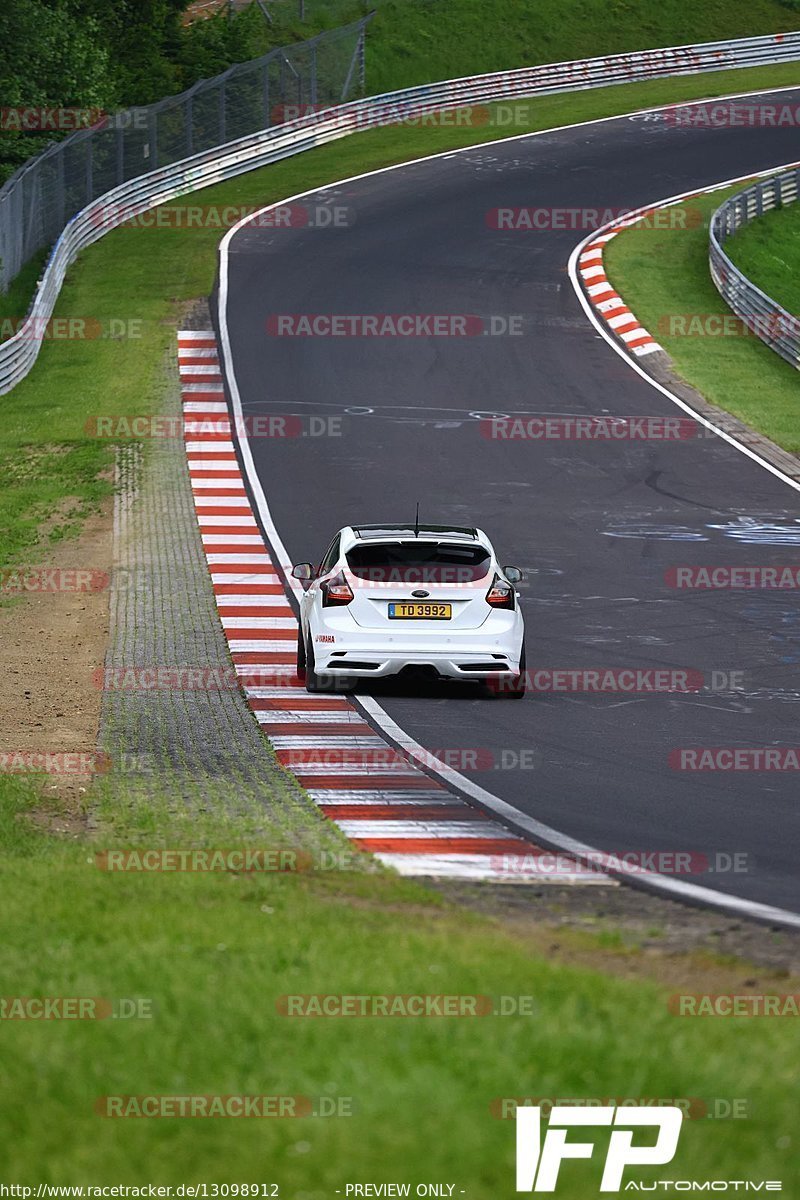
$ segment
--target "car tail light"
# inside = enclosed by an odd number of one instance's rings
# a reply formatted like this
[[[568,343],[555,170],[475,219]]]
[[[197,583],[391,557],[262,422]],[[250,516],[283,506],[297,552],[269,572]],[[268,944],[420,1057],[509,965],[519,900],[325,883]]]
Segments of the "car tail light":
[[[350,604],[354,598],[353,592],[342,572],[340,572],[329,580],[321,584],[322,602],[323,607],[336,606],[342,606]]]
[[[514,610],[515,606],[515,599],[513,587],[495,575],[492,585],[486,595],[487,603],[494,608]]]

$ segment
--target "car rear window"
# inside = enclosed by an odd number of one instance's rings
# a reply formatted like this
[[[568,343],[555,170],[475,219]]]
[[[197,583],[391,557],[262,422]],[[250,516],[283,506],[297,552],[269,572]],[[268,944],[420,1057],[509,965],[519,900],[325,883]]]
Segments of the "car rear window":
[[[478,544],[461,544],[415,541],[356,545],[347,552],[346,558],[349,568],[356,577],[377,584],[407,584],[444,583],[448,584],[467,583],[482,579],[489,573],[491,558],[487,548]]]

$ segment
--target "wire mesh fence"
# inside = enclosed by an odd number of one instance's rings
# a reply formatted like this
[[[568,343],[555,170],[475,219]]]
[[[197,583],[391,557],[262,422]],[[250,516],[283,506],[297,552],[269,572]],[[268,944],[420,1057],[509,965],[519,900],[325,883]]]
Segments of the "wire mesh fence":
[[[281,123],[287,110],[338,104],[364,93],[364,37],[368,17],[300,43],[274,50],[258,59],[236,65],[213,79],[201,81],[185,92],[147,107],[133,108],[105,117],[94,127],[80,130],[27,162],[0,188],[0,290],[5,291],[22,266],[36,253],[54,242],[70,218],[113,188],[142,175]]]
[[[331,106],[330,93],[338,88],[348,55],[340,45],[338,65],[328,77],[320,67],[320,52],[304,92],[295,79],[290,97],[310,97],[299,113],[287,111],[291,103],[277,99],[281,111],[272,124],[235,139],[125,179],[105,195],[101,206],[91,202],[68,220],[55,243],[22,327],[0,346],[0,396],[10,391],[33,367],[67,270],[83,249],[126,220],[175,198],[360,131],[416,121],[437,112],[476,111],[483,125],[489,104],[505,104],[511,99],[570,92],[640,80],[718,71],[730,68],[800,60],[800,31],[790,33],[549,64],[433,83]],[[341,93],[347,97],[362,84],[365,19],[336,33],[353,39]],[[10,196],[9,219],[26,217],[19,197]],[[264,98],[264,121],[271,118],[272,89]],[[139,146],[158,147],[158,137],[153,135]],[[89,157],[81,164],[88,173],[92,161]],[[67,189],[56,180],[56,194]],[[186,101],[188,93],[171,101]]]

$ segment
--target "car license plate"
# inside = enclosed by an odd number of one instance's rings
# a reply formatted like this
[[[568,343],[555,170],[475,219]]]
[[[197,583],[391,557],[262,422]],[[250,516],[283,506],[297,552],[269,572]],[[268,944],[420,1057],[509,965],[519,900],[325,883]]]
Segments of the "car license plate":
[[[442,620],[452,619],[452,607],[450,603],[415,602],[391,602],[388,606],[388,616],[392,619],[409,619]]]

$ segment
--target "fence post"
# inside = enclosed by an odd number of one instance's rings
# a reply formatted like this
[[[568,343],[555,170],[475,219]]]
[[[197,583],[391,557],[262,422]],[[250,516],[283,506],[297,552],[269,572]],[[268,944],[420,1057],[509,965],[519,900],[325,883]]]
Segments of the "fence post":
[[[371,13],[362,23],[361,29],[359,35],[357,51],[359,68],[359,94],[363,94],[365,87],[365,54],[366,32],[366,25],[375,13]]]
[[[224,75],[219,84],[219,142],[223,144],[226,139],[226,84]]]
[[[190,157],[193,152],[193,92],[190,92],[186,100],[184,111],[186,155]]]
[[[40,176],[39,172],[31,172],[32,201],[29,205],[28,224],[26,233],[23,242],[23,252],[26,258],[33,254],[40,243],[41,239],[36,237],[34,230],[34,223],[39,215],[41,210],[40,200],[41,196]],[[41,223],[37,222],[38,227],[41,233]]]
[[[310,104],[315,108],[317,101],[317,44],[315,40],[310,47]]]
[[[0,202],[0,292],[4,293],[10,282],[8,258],[10,231],[8,207]]]
[[[156,169],[158,164],[157,159],[158,155],[157,150],[157,120],[155,108],[151,108],[148,114],[148,137],[147,156],[150,162],[150,169]]]
[[[93,183],[93,135],[86,138],[87,146],[85,176],[86,201],[87,205],[94,198]]]
[[[193,105],[186,93],[141,111],[143,125],[137,122],[135,135],[122,130],[121,157],[113,138],[108,138],[110,161],[98,158],[97,188],[107,185],[107,175],[129,180],[162,168],[189,153],[197,155],[200,143],[210,151],[214,144],[212,88],[220,86],[221,139],[236,135],[240,121],[236,93],[232,93],[231,115],[227,113],[226,83],[218,78],[201,85],[197,139],[194,135]],[[270,52],[280,63],[273,88],[264,56],[263,100],[265,109],[265,128],[275,127],[270,112],[278,99],[289,99],[287,92],[300,92],[299,99],[309,98],[308,91],[320,102],[334,102],[340,86],[343,103],[358,90],[363,93],[366,82],[365,34],[372,12],[343,27],[331,30],[307,42],[309,67],[300,75],[294,71],[297,87],[292,86],[285,70],[294,70],[277,49]],[[42,223],[42,213],[30,215],[29,208],[46,188],[54,221],[57,201],[51,192],[59,186],[58,176],[43,178],[38,193],[31,183],[30,172],[42,170],[35,160],[24,166],[0,187],[0,208],[5,207],[0,247],[0,287],[4,287],[25,263],[27,252],[33,253],[49,242],[53,231],[49,218],[37,244],[26,241]],[[710,43],[683,49],[678,59],[660,58],[665,74],[685,74],[687,61],[695,72],[718,68],[720,55],[724,54],[729,65],[757,65],[774,62],[800,62],[800,31],[782,34],[780,44],[771,36]],[[75,131],[64,159],[63,205],[67,222],[81,206],[81,187],[87,191],[87,205],[96,199],[92,142],[82,147],[84,131]],[[170,126],[165,137],[164,164],[160,162],[158,113],[182,105],[186,111],[185,149],[180,144],[180,130],[173,144]],[[617,73],[614,80],[653,76],[653,57],[648,51],[641,64],[636,54],[609,56],[608,63]],[[524,69],[510,73],[496,72],[498,95],[531,93],[519,90],[530,85],[531,71]],[[542,66],[536,90],[572,90],[573,82],[563,83],[564,63]],[[353,52],[340,73],[338,56],[327,57],[328,45],[343,53],[348,42]],[[732,209],[719,224],[733,230],[735,213]],[[49,303],[39,289],[36,303]],[[784,187],[783,202],[789,203],[789,191]],[[266,0],[260,0],[260,6],[268,17]],[[4,383],[0,377],[0,395],[4,394]],[[83,165],[80,161],[80,152],[86,154]],[[48,285],[56,276],[48,273]],[[49,161],[48,172],[56,165]],[[276,95],[280,82],[281,96]]]
[[[121,122],[116,118],[117,122],[115,142],[116,154],[116,171],[117,183],[120,184],[124,182],[124,131]]]
[[[344,102],[348,97],[354,73],[358,69],[359,83],[359,95],[364,91],[365,69],[365,40],[366,24],[371,18],[371,14],[360,23],[359,34],[340,96],[340,102]]]
[[[60,145],[57,154],[56,177],[57,205],[60,227],[63,228],[66,222],[65,207],[66,202],[65,195],[65,176],[64,155],[62,147]]]

